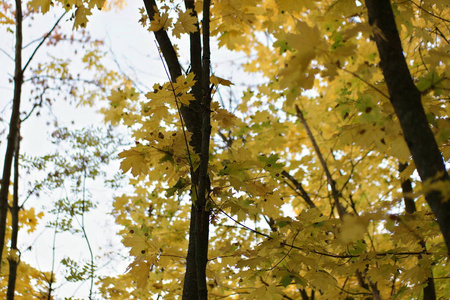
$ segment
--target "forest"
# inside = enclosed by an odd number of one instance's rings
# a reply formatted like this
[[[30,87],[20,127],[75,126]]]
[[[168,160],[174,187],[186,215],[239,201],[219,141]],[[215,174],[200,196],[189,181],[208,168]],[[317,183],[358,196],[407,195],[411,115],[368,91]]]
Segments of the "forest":
[[[447,299],[450,294],[450,178],[446,169],[450,160],[450,7],[448,0],[143,0],[135,10],[136,20],[153,50],[140,47],[139,52],[152,57],[154,64],[139,66],[159,74],[152,81],[123,66],[105,41],[94,35],[97,14],[113,14],[136,2],[121,0],[0,0],[0,57],[2,64],[0,114],[1,185],[0,194],[0,299],[17,299],[185,299],[346,299]],[[71,115],[91,115],[101,118],[101,125],[80,127],[67,121]],[[91,221],[105,216],[115,224],[100,228]],[[122,34],[133,37],[135,33],[125,27]],[[67,293],[69,284],[79,286],[75,292]],[[72,254],[71,248],[82,249],[83,255]],[[76,247],[70,246],[70,239],[79,241]],[[49,251],[38,251],[41,242]],[[47,257],[38,263],[31,257]],[[137,51],[128,51],[127,56],[136,56]],[[46,126],[27,125],[37,121]]]

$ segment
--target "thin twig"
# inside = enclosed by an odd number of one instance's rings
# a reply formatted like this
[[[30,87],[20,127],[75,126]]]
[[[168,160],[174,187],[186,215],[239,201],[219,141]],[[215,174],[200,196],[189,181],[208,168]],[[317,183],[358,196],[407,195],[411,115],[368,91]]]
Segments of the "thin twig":
[[[313,147],[318,157],[324,171],[326,175],[328,183],[330,186],[333,198],[339,215],[341,220],[345,214],[345,211],[339,201],[339,193],[337,189],[334,181],[331,174],[325,161],[318,145],[302,113],[297,105],[295,105],[297,115],[305,129],[313,145]]]
[[[388,95],[372,84],[367,81],[357,74],[353,72],[343,68],[341,68],[341,70],[350,74],[356,78],[360,80],[373,89],[379,93],[385,98],[389,100],[391,100],[390,99],[389,95]]]
[[[409,0],[409,1],[421,10],[432,16],[445,22],[446,22],[450,23],[450,20],[446,19],[432,13],[425,9],[420,5],[411,0]]]
[[[64,16],[65,16],[66,12],[64,12],[56,22],[49,32],[43,37],[41,41],[38,45],[34,50],[24,67],[23,66],[22,72],[24,72],[28,66],[39,49],[55,29]]]
[[[294,190],[303,198],[308,205],[312,208],[316,207],[312,200],[311,199],[308,194],[304,189],[301,183],[298,181],[286,171],[284,169],[281,174],[283,176],[288,179],[294,184],[295,188]]]

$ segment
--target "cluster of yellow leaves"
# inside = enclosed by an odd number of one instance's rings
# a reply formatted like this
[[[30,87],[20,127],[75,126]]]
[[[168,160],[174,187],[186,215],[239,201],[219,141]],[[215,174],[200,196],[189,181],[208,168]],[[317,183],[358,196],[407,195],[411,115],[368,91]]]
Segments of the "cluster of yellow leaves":
[[[74,20],[74,29],[83,28],[87,26],[88,20],[88,16],[92,15],[92,9],[96,8],[100,10],[105,6],[106,0],[90,0],[85,2],[80,0],[56,0],[69,12],[73,7],[75,10],[71,18]],[[34,11],[39,11],[44,14],[48,12],[51,6],[56,4],[51,0],[31,0],[29,3],[31,7]]]
[[[198,31],[197,24],[197,18],[193,13],[192,9],[188,9],[185,11],[180,10],[177,6],[175,9],[178,17],[174,23],[172,18],[169,16],[171,9],[169,6],[165,5],[157,9],[155,14],[150,22],[150,26],[148,28],[149,31],[155,31],[172,29],[172,33],[175,37],[180,38],[182,34],[187,34]],[[145,27],[147,23],[147,16],[142,16],[141,22]],[[146,13],[142,8],[141,12],[143,15]]]
[[[124,88],[118,88],[113,90],[108,98],[109,102],[109,107],[101,109],[102,112],[105,116],[105,121],[115,125],[119,123],[123,119],[126,124],[133,124],[133,119],[131,119],[132,113],[134,110],[133,101],[137,100],[140,94],[136,92],[134,88],[126,87]],[[126,118],[125,116],[129,117],[131,118]]]
[[[445,274],[445,249],[438,229],[420,193],[415,193],[417,214],[405,215],[399,185],[413,173],[414,167],[393,110],[378,62],[377,49],[370,37],[377,28],[368,25],[365,8],[360,1],[227,0],[214,2],[212,8],[212,34],[217,36],[220,46],[243,51],[250,57],[245,70],[264,76],[267,80],[256,87],[251,85],[238,104],[227,110],[213,101],[211,155],[209,172],[212,186],[210,204],[213,209],[208,269],[207,274],[211,299],[240,295],[246,299],[301,297],[299,291],[320,293],[324,299],[344,299],[348,294],[365,295],[371,292],[360,285],[355,275],[358,270],[379,289],[382,298],[418,298],[432,267],[435,274]],[[113,211],[118,223],[124,226],[124,244],[130,247],[133,260],[128,273],[116,279],[108,278],[101,283],[105,297],[157,297],[161,295],[179,296],[181,290],[187,244],[189,180],[189,156],[175,101],[187,104],[193,99],[188,90],[193,86],[193,78],[183,76],[174,83],[156,84],[133,114],[120,112],[115,120],[132,126],[136,146],[122,153],[122,169],[133,173],[134,194],[117,197]],[[449,108],[442,95],[449,86],[448,47],[441,36],[431,34],[435,25],[445,31],[445,21],[427,14],[410,2],[395,3],[395,11],[400,25],[406,56],[418,86],[424,95],[423,102],[446,158],[450,157],[448,117]],[[342,219],[338,216],[326,176],[304,127],[298,122],[294,105],[301,108],[325,159],[338,191],[338,198],[346,213]],[[170,9],[177,11],[178,20],[173,27],[174,36],[197,30],[190,11],[183,12],[167,6],[163,8],[149,28],[156,30],[172,28]],[[450,19],[450,10],[437,0],[422,6],[444,18]],[[211,84],[229,87],[231,82],[212,75]],[[444,295],[448,288],[442,281],[436,281],[437,293]],[[401,175],[397,170],[399,162],[410,165]],[[134,280],[140,288],[129,292],[126,288]],[[428,254],[416,255],[423,251],[422,240],[427,247]]]
[[[9,17],[2,12],[0,10],[0,24],[15,24],[15,22]]]
[[[50,278],[50,274],[37,269],[33,267],[21,260],[21,253],[16,250],[10,250],[6,247],[2,250],[4,251],[2,256],[4,260],[1,262],[2,266],[2,276],[8,279],[9,273],[8,263],[7,260],[14,260],[21,263],[18,264],[15,294],[18,299],[37,298],[44,295],[44,291]],[[27,232],[30,233],[36,230],[37,222],[40,219],[44,216],[43,212],[36,213],[35,208],[31,208],[27,209],[21,209],[19,212],[19,228],[27,228]],[[0,280],[0,298],[6,299],[6,295],[8,284],[8,280]],[[11,237],[11,231],[8,229],[11,228],[11,216],[8,216],[5,243],[9,244]]]

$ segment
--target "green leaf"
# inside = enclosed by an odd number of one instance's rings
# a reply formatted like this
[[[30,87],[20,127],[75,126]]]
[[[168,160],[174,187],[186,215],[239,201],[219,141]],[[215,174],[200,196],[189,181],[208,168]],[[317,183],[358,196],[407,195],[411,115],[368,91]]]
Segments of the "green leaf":
[[[437,88],[442,86],[440,84],[443,79],[443,78],[434,70],[425,75],[419,78],[419,79],[416,84],[416,86],[419,90],[421,93],[428,92],[429,90]]]

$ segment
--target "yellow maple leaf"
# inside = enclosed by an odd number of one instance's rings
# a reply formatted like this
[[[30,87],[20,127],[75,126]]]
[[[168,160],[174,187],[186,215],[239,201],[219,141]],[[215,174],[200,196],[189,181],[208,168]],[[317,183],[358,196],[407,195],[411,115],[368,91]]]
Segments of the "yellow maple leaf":
[[[197,22],[197,18],[194,16],[192,16],[192,9],[187,9],[186,12],[180,12],[177,21],[174,25],[173,34],[178,38],[180,38],[182,33],[189,33],[196,32],[197,30],[197,26],[195,25]]]
[[[403,136],[398,135],[395,139],[394,139],[390,145],[390,149],[391,155],[392,155],[398,158],[400,162],[406,162],[408,161],[410,156],[410,152],[405,140],[404,140]]]
[[[51,0],[33,0],[30,2],[30,6],[36,11],[40,11],[39,10],[44,14],[49,11],[50,7],[52,3]]]
[[[340,234],[340,239],[345,243],[350,243],[355,242],[363,238],[366,232],[368,224],[368,219],[363,217],[355,216],[348,214],[344,216]]]
[[[247,43],[247,38],[240,31],[236,30],[230,30],[222,33],[219,38],[219,47],[226,46],[228,49],[233,50],[241,50],[243,46]]]
[[[44,215],[43,211],[36,214],[34,207],[26,210],[21,210],[19,214],[19,222],[24,225],[28,227],[28,228],[27,232],[30,233],[36,230],[36,227],[38,223],[38,219],[41,219]]]
[[[307,8],[312,8],[314,4],[310,4],[311,1],[299,0],[280,0],[276,1],[279,8],[283,13],[286,12],[290,13],[302,11],[304,7]]]
[[[11,261],[19,262],[20,258],[20,254],[18,250],[12,249],[11,249],[8,255],[8,260]]]
[[[124,158],[121,163],[121,168],[125,174],[127,172],[131,169],[131,172],[133,176],[137,176],[143,174],[148,170],[147,161],[145,157],[145,153],[141,151],[130,149],[131,150],[126,150],[120,153],[119,156],[120,158]]]
[[[177,78],[176,82],[171,89],[173,88],[174,92],[177,96],[177,101],[181,102],[182,104],[189,105],[190,101],[191,101],[195,100],[194,96],[190,93],[189,92],[190,88],[195,84],[194,75],[194,73],[190,73],[186,76],[182,75]]]
[[[147,253],[150,245],[147,242],[143,237],[136,233],[135,233],[130,236],[123,238],[122,242],[124,246],[129,247],[131,248],[130,253],[130,254],[134,256],[138,256],[142,254],[142,252]]]
[[[235,115],[231,113],[224,109],[217,109],[215,110],[216,114],[213,115],[214,120],[215,120],[219,123],[219,127],[224,128],[229,128],[235,124],[235,122],[234,120],[236,119]]]
[[[152,107],[158,107],[162,105],[164,105],[164,103],[168,103],[172,101],[174,96],[172,91],[169,89],[171,85],[170,83],[166,83],[163,85],[155,84],[153,87],[154,90],[152,92],[148,92],[145,96],[146,96],[146,98],[150,99],[149,106]]]
[[[147,261],[145,256],[139,256],[127,267],[126,272],[129,272],[136,281],[137,287],[138,289],[142,289],[146,286],[149,275],[151,265],[155,262]]]
[[[213,74],[210,78],[210,82],[216,86],[220,85],[218,84],[225,86],[230,86],[234,84],[230,81],[219,77],[214,75]]]
[[[89,8],[94,8],[95,6],[100,10],[105,6],[106,0],[90,0],[88,3]],[[119,2],[118,4],[120,5]]]
[[[87,16],[92,15],[91,10],[82,6],[78,7],[77,8],[75,14],[75,19],[73,28],[76,29],[80,28],[85,28],[88,22],[88,20]]]
[[[169,14],[165,12],[163,13],[156,13],[153,20],[151,20],[150,26],[148,29],[148,31],[154,31],[154,32],[158,31],[162,29],[167,30],[170,26],[172,23],[172,18],[169,18]]]

